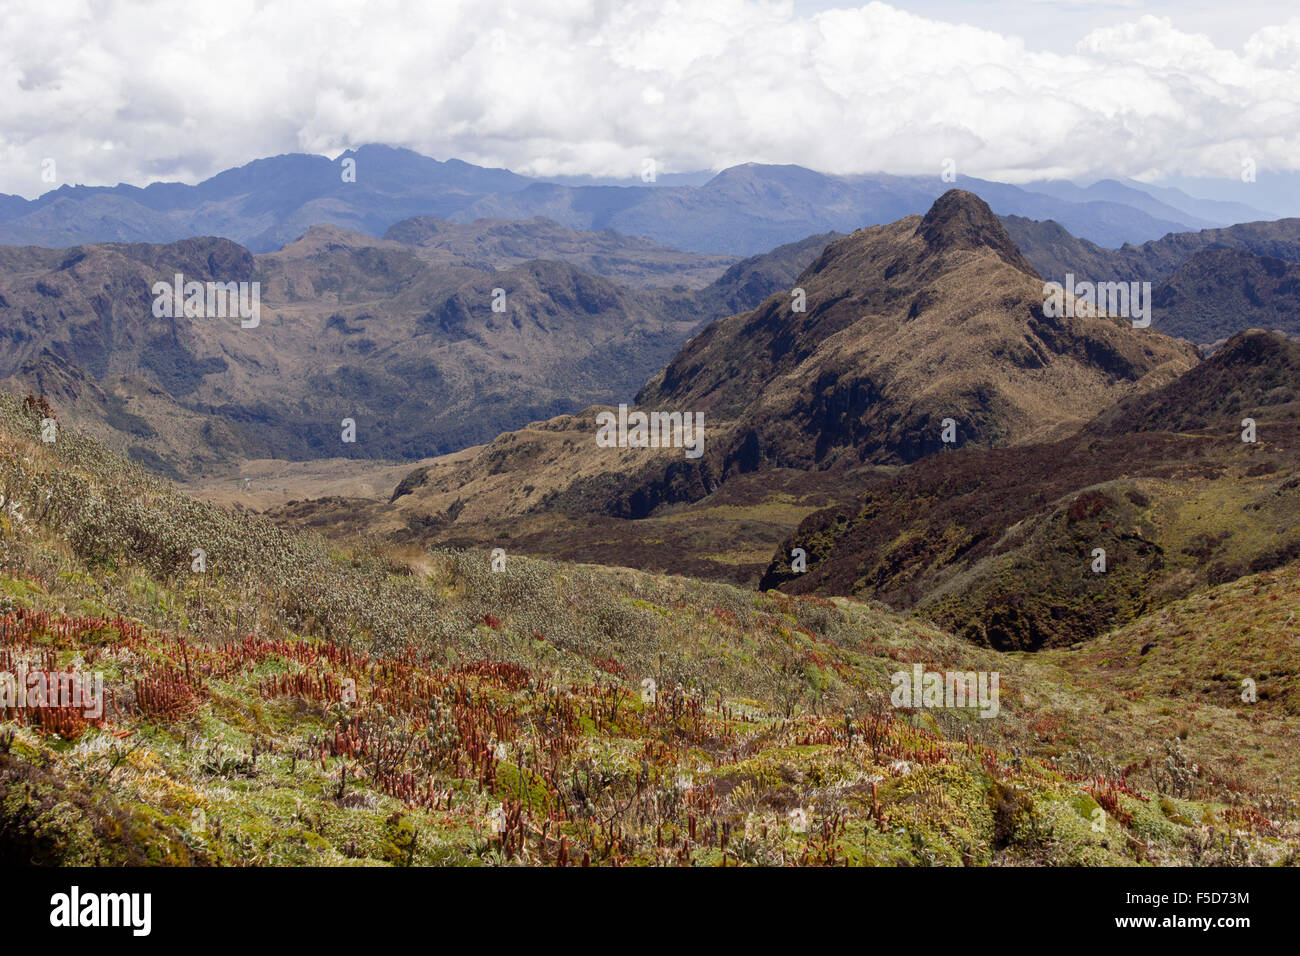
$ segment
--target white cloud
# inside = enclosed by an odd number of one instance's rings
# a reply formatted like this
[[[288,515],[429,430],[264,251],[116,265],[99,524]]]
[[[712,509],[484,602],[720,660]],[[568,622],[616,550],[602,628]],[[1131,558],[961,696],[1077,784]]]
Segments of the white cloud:
[[[1262,169],[1300,170],[1300,18],[1259,30],[1238,49],[1219,48],[1203,34],[1182,31],[1169,19],[1144,16],[1089,32],[1068,52],[1033,51],[1015,36],[913,15],[883,4],[798,14],[792,4],[738,0],[663,2],[456,0],[285,0],[281,2],[156,0],[142,3],[7,4],[0,8],[0,190],[32,196],[51,188],[40,180],[42,159],[55,158],[61,182],[104,183],[199,179],[256,157],[296,150],[329,153],[375,141],[538,174],[583,173],[635,177],[648,156],[666,173],[752,161],[796,163],[828,171],[932,172],[953,156],[960,172],[1016,181],[1048,175],[1236,175],[1246,155]]]

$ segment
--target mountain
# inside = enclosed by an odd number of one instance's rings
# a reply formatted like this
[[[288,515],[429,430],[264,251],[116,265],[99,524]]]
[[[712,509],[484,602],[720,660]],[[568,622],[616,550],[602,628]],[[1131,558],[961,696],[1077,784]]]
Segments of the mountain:
[[[841,237],[838,233],[831,232],[815,235],[776,247],[768,252],[748,257],[732,265],[708,287],[700,291],[697,297],[708,302],[708,309],[715,315],[728,315],[746,311],[778,290],[789,290],[806,267],[816,259],[830,242]]]
[[[797,281],[806,294],[807,312],[792,312],[791,294],[773,296],[752,312],[720,320],[694,338],[637,396],[642,405],[700,410],[720,425],[733,422],[735,467],[827,467],[840,457],[883,464],[905,462],[942,449],[942,421],[954,420],[958,444],[1026,444],[1077,426],[1127,388],[1141,388],[1148,375],[1191,365],[1194,351],[1162,336],[1145,334],[1120,319],[1051,319],[1044,314],[1042,283],[987,205],[972,194],[952,189],[924,215],[861,231],[831,244]]]
[[[850,594],[913,609],[974,642],[1004,649],[1037,649],[1088,640],[1195,590],[1286,564],[1300,556],[1300,534],[1291,518],[1300,502],[1300,345],[1265,331],[1239,333],[1212,357],[1160,388],[1125,397],[1074,435],[1059,441],[1017,448],[962,450],[923,459],[862,489],[855,497],[805,519],[775,552],[761,585],[797,593]],[[788,555],[797,546],[808,551],[808,572],[794,572]],[[1258,442],[1242,442],[1242,420],[1256,418]],[[1097,548],[1104,550],[1105,566],[1099,569]]]
[[[1044,277],[1062,283],[1070,273],[1080,281],[1151,282],[1152,325],[1167,334],[1191,341],[1210,351],[1237,332],[1251,328],[1276,329],[1292,335],[1300,333],[1300,289],[1296,286],[1300,268],[1300,219],[1248,223],[1197,232],[1172,234],[1146,244],[1110,250],[1074,236],[1058,223],[1003,216],[1004,225],[1026,257]]]
[[[609,229],[699,254],[748,256],[828,231],[845,232],[923,212],[952,184],[980,195],[1000,214],[1057,220],[1076,234],[1111,248],[1201,226],[1205,221],[1126,186],[1100,196],[1085,190],[1067,200],[1020,187],[961,176],[949,183],[938,176],[828,175],[794,165],[745,164],[722,170],[700,184],[698,176],[666,177],[660,182],[616,185],[547,182],[454,160],[440,162],[404,149],[372,145],[346,152],[335,159],[298,153],[257,160],[194,185],[158,182],[143,188],[122,184],[112,187],[63,186],[30,201],[0,196],[0,243],[61,247],[108,242],[166,243],[203,234],[228,238],[257,253],[274,251],[315,225],[329,225],[378,237],[399,222],[425,216],[467,224],[480,220],[547,218],[573,230],[598,231]]]
[[[1245,207],[1263,210],[1265,215],[1248,215],[1236,221],[1250,221],[1288,217],[1300,217],[1300,173],[1263,169],[1259,169],[1255,178],[1243,178],[1238,175],[1224,175],[1209,177],[1187,177],[1175,176],[1164,179],[1160,188],[1154,189],[1145,184],[1129,183],[1139,188],[1143,188],[1172,205],[1183,205],[1169,198],[1167,192],[1162,193],[1161,188],[1189,192],[1210,202],[1227,204],[1233,207]]]
[[[1023,184],[1023,188],[1074,203],[1102,202],[1122,204],[1140,210],[1157,219],[1176,222],[1191,230],[1227,225],[1242,220],[1241,218],[1221,219],[1201,217],[1160,199],[1153,192],[1111,179],[1098,181],[1085,188],[1067,181],[1040,181]],[[1257,210],[1249,210],[1246,219],[1261,219],[1266,217]]]
[[[807,514],[853,496],[883,473],[943,450],[944,419],[952,419],[957,447],[1022,446],[1065,437],[1121,397],[1160,386],[1198,362],[1194,347],[1113,318],[1057,319],[1043,315],[1042,284],[986,204],[971,194],[954,189],[927,212],[837,239],[788,287],[750,311],[715,321],[691,339],[637,395],[640,411],[704,415],[706,438],[699,458],[687,457],[681,448],[596,447],[598,406],[528,426],[412,471],[387,502],[299,502],[276,512],[278,519],[331,531],[461,546],[510,541],[526,551],[754,581],[775,544]],[[806,312],[792,311],[796,288],[806,297]]]
[[[531,180],[503,170],[482,168],[455,159],[442,163],[409,150],[368,145],[332,160],[322,156],[294,154],[262,159],[225,171],[193,186],[176,183],[157,183],[141,188],[123,184],[113,187],[63,186],[17,208],[11,207],[0,222],[0,243],[61,246],[118,241],[141,241],[159,244],[193,236],[214,235],[232,239],[257,253],[277,249],[315,224],[329,224],[378,236],[396,221],[419,215],[444,217],[482,196],[524,188]],[[354,164],[355,181],[347,181],[344,175],[348,161]]]
[[[0,376],[22,391],[48,382],[71,400],[66,411],[93,434],[166,474],[193,478],[232,466],[247,457],[419,459],[474,444],[532,420],[630,396],[701,325],[787,286],[830,237],[815,237],[751,261],[695,256],[611,234],[580,234],[546,222],[448,227],[423,219],[403,225],[398,235],[443,237],[420,245],[380,239],[327,226],[315,227],[277,252],[255,256],[227,239],[193,239],[166,245],[110,244],[58,249],[0,248]],[[255,328],[234,319],[154,317],[152,287],[179,274],[198,282],[258,282],[262,315]],[[646,285],[672,278],[674,289],[630,288],[557,259],[521,258],[547,250]],[[356,442],[342,441],[344,418],[356,423]],[[505,311],[492,310],[500,288]]]
[[[1158,390],[1125,398],[1086,425],[1086,434],[1111,436],[1120,434],[1159,431],[1172,432],[1206,431],[1236,432],[1243,416],[1254,416],[1271,423],[1300,418],[1300,345],[1273,333],[1255,330],[1239,333],[1211,358]]]
[[[745,254],[814,232],[851,231],[864,225],[886,223],[927,209],[950,186],[937,177],[870,175],[832,176],[792,165],[745,164],[724,170],[702,186],[646,189],[607,187],[566,187],[537,183],[524,189],[481,199],[452,218],[526,218],[540,214],[577,229],[614,228],[626,234],[643,235],[684,250]],[[1170,209],[1173,218],[1159,218],[1121,202],[1094,200],[1069,202],[1009,185],[958,176],[955,184],[982,197],[998,213],[1056,220],[1104,245],[1117,246],[1126,241],[1139,241],[1190,228],[1200,221]],[[1153,202],[1146,194],[1138,194],[1147,205]]]
[[[419,248],[418,255],[426,262],[444,264],[479,264],[498,270],[536,259],[563,261],[589,273],[605,277],[634,288],[685,286],[694,290],[709,284],[728,268],[738,264],[734,257],[683,253],[645,239],[626,236],[612,230],[594,232],[569,229],[544,217],[522,220],[481,219],[466,223],[456,223],[429,217],[416,217],[393,224],[385,233],[383,238]]]
[[[267,458],[273,454],[273,448],[252,431],[238,423],[187,406],[144,376],[120,375],[97,381],[87,371],[45,348],[22,363],[11,377],[0,376],[0,384],[17,393],[29,392],[43,397],[63,410],[64,419],[157,474],[179,481],[195,474],[224,470],[232,461]]]
[[[1300,219],[1242,223],[1228,227],[1176,233],[1135,246],[1126,244],[1117,249],[1107,249],[1073,234],[1059,223],[1050,221],[1032,221],[1016,216],[1005,216],[1002,222],[1017,246],[1043,277],[1059,282],[1067,272],[1094,281],[1149,281],[1155,284],[1165,281],[1198,252],[1217,249],[1234,249],[1291,262],[1300,261]]]
[[[1161,330],[1212,349],[1243,328],[1277,330],[1293,337],[1300,337],[1300,261],[1288,261],[1239,249],[1209,249],[1193,255],[1153,292],[1153,320]]]
[[[700,187],[564,187],[538,183],[516,193],[488,197],[469,207],[461,217],[524,218],[533,215],[546,215],[575,228],[600,229],[613,228],[625,234],[646,236],[674,247],[692,251],[710,250],[744,255],[826,231],[852,231],[863,224],[892,220],[928,203],[933,188],[919,177],[836,177],[791,165],[777,166],[746,164],[723,170]]]
[[[1273,214],[1261,208],[1241,202],[1218,199],[1208,199],[1192,196],[1183,189],[1171,186],[1158,186],[1133,180],[1126,180],[1123,184],[1133,189],[1140,190],[1183,213],[1208,220],[1211,224],[1228,225],[1235,223],[1253,222],[1287,217],[1287,213]]]
[[[248,251],[225,239],[186,239],[169,245],[111,244],[60,250],[33,248],[6,249],[0,258],[0,309],[5,317],[0,323],[0,374],[12,374],[19,364],[47,348],[99,379],[147,368],[172,394],[187,395],[196,389],[204,376],[230,367],[215,346],[196,354],[197,342],[204,340],[228,342],[230,350],[236,348],[232,330],[239,331],[239,320],[202,322],[153,317],[153,284],[179,272],[198,282],[253,280],[255,263]]]

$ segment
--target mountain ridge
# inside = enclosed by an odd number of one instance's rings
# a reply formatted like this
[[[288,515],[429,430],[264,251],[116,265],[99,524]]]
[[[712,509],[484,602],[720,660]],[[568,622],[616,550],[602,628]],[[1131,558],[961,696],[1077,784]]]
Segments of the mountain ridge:
[[[530,219],[544,215],[572,229],[613,229],[694,253],[751,256],[816,233],[851,231],[865,224],[882,224],[925,209],[952,184],[981,194],[999,213],[1057,219],[1077,233],[1111,247],[1201,225],[1206,221],[1133,189],[1141,207],[1104,198],[1072,202],[1026,188],[960,176],[948,183],[937,176],[831,175],[792,165],[745,164],[720,171],[700,185],[644,183],[637,185],[572,185],[528,178],[506,170],[482,168],[459,160],[438,161],[406,149],[367,144],[331,160],[319,155],[291,154],[258,159],[210,177],[197,184],[155,183],[145,186],[61,186],[32,200],[0,196],[0,243],[62,247],[110,241],[144,241],[162,244],[197,235],[217,235],[236,241],[258,255],[280,247],[316,224],[330,224],[381,237],[394,224],[418,215],[466,222],[484,218]]]

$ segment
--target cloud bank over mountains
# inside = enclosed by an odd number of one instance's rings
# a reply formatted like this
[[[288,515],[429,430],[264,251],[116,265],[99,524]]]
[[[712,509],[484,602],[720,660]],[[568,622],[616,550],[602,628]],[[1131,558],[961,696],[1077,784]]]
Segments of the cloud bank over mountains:
[[[257,156],[296,151],[335,154],[357,144],[381,142],[540,176],[572,174],[637,177],[650,157],[663,174],[746,162],[794,163],[830,172],[928,173],[953,158],[960,173],[1013,182],[1051,178],[1187,176],[1238,179],[1245,159],[1262,170],[1300,170],[1300,17],[1257,31],[1236,50],[1180,28],[1176,21],[1122,9],[1123,22],[1082,35],[1071,53],[1038,51],[1014,36],[914,15],[881,3],[798,14],[789,3],[549,2],[382,0],[362,6],[337,0],[291,0],[269,6],[246,0],[200,9],[176,0],[134,4],[11,5],[0,12],[0,191],[32,197],[65,183],[196,181]],[[43,162],[53,159],[56,179],[42,181]]]

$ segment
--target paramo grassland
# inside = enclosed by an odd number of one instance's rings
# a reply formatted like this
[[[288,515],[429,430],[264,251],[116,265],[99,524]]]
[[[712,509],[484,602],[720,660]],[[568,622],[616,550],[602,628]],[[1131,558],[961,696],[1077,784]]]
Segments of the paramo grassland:
[[[0,711],[0,860],[35,863],[612,865],[871,864],[1295,864],[1300,845],[1296,797],[1297,652],[1292,619],[1300,588],[1295,565],[1240,580],[1167,607],[1087,646],[1029,655],[976,648],[922,621],[854,600],[758,593],[681,577],[509,557],[505,572],[491,572],[487,551],[347,552],[252,516],[196,502],[68,428],[42,443],[41,420],[58,413],[0,395],[0,652],[8,666],[27,659],[54,670],[102,674],[108,701],[100,718],[36,706]],[[999,717],[982,720],[975,709],[897,709],[890,704],[890,675],[919,663],[930,670],[999,672]],[[1242,700],[1243,678],[1257,682],[1256,700]]]

